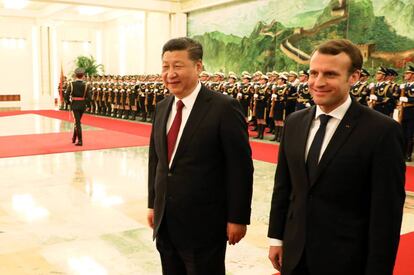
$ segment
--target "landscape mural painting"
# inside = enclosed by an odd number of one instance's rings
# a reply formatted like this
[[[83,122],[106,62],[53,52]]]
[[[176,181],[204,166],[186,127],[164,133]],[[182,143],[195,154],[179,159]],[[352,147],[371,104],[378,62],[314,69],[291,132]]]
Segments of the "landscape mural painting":
[[[212,72],[216,71],[241,73],[243,71],[279,71],[300,70],[308,68],[309,58],[315,46],[328,39],[341,38],[346,38],[359,45],[364,57],[364,67],[373,73],[379,65],[396,68],[400,73],[406,65],[414,63],[414,0],[260,0],[258,1],[241,1],[209,9],[193,12],[188,15],[188,36],[201,42],[205,50],[204,61],[206,70]]]

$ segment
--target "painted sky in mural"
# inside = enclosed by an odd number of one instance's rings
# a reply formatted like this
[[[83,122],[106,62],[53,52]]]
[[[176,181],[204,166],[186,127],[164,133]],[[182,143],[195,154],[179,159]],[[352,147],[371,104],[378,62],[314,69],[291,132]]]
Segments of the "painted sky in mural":
[[[291,19],[296,15],[305,12],[323,9],[330,0],[290,0],[286,1],[276,0],[258,0],[238,4],[226,5],[220,8],[213,8],[191,13],[188,18],[188,32],[190,36],[202,34],[206,32],[219,31],[226,34],[233,34],[239,36],[246,36],[250,34],[258,21],[262,21],[268,23],[275,19],[289,27]]]
[[[317,17],[330,1],[328,0],[259,0],[255,1],[246,1],[243,3],[223,5],[221,8],[212,8],[190,13],[188,19],[188,35],[191,36],[199,35],[208,32],[219,31],[225,34],[233,34],[241,37],[250,35],[258,21],[269,23],[273,20],[283,23],[287,27],[295,27],[299,25],[296,16],[306,13],[314,11],[314,20],[309,19],[307,22],[300,21],[300,27],[311,28]],[[386,7],[392,0],[372,0],[375,15],[389,17]],[[399,34],[414,38],[414,35],[408,35],[404,27],[401,28],[397,27],[396,30]],[[407,5],[414,4],[414,0],[399,0],[396,2],[401,2]]]

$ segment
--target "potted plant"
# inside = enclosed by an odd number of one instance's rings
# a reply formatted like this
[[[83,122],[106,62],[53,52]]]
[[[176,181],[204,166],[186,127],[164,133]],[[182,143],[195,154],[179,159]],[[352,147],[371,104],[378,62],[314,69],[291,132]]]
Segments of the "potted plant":
[[[78,56],[75,61],[76,67],[78,68],[82,68],[85,70],[85,74],[88,76],[97,75],[95,74],[103,73],[104,71],[104,66],[101,64],[97,64],[96,61],[92,55],[90,57],[86,56]]]

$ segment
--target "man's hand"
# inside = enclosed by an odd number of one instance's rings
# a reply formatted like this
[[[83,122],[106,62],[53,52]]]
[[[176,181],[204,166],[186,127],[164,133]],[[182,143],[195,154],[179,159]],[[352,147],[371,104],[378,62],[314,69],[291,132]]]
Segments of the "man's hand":
[[[153,229],[154,227],[154,210],[152,209],[148,209],[147,218],[148,225]]]
[[[232,223],[228,222],[230,223],[227,223],[227,233],[228,241],[230,245],[234,245],[240,241],[245,235],[247,230],[247,226],[245,225]]]
[[[282,262],[282,253],[283,251],[282,246],[270,246],[269,249],[269,253],[268,257],[272,264],[274,268],[278,270],[279,271],[281,270]]]

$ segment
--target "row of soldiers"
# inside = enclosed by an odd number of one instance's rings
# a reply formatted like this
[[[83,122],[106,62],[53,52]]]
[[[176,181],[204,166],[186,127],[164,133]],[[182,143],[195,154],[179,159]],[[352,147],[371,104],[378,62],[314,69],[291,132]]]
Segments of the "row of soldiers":
[[[142,121],[150,121],[157,102],[161,101],[166,96],[170,94],[163,84],[160,75],[116,76],[111,76],[107,75],[101,76],[97,75],[85,79],[90,89],[91,97],[92,101],[89,113],[99,115],[134,120],[138,118]],[[60,109],[68,109],[68,106],[63,105]],[[62,90],[66,90],[64,86]]]
[[[297,73],[293,71],[279,73],[275,71],[264,73],[258,71],[253,74],[244,71],[239,78],[235,73],[230,72],[227,77],[221,72],[211,74],[205,71],[200,74],[200,81],[210,89],[235,98],[240,102],[246,121],[250,121],[254,124],[254,128],[257,132],[256,138],[263,139],[265,128],[269,128],[268,133],[275,133],[271,140],[280,141],[285,117],[295,111],[309,107],[314,104],[309,90],[308,83],[309,73],[305,69]],[[96,75],[86,79],[90,86],[92,102],[89,112],[94,114],[134,120],[150,121],[156,104],[170,93],[164,86],[160,75],[112,76],[106,75],[102,76]],[[370,74],[366,69],[362,70],[360,80],[352,86],[350,93],[357,101],[378,111],[388,116],[392,116],[395,110],[404,106],[406,119],[402,126],[406,128],[407,136],[414,136],[414,124],[407,126],[407,118],[410,113],[408,109],[414,102],[414,85],[410,84],[409,73],[413,74],[414,69],[411,65],[404,75],[405,84],[397,84],[395,80],[399,74],[392,68],[379,67],[375,75],[375,82],[369,82]],[[413,141],[407,141],[408,147],[412,148]],[[402,111],[397,114],[402,123]],[[412,149],[406,154],[411,156]]]
[[[273,141],[280,141],[283,126],[285,117],[296,110],[300,110],[313,105],[307,82],[309,75],[307,71],[303,70],[298,73],[293,71],[276,73],[276,71],[264,73],[258,71],[251,75],[247,72],[243,72],[238,83],[238,76],[230,71],[227,81],[224,81],[224,74],[218,72],[211,76],[207,71],[200,74],[200,79],[202,83],[212,90],[216,91],[235,98],[240,101],[246,120],[250,119],[256,127],[253,129],[258,131],[256,138],[263,139],[266,126],[269,126],[269,131],[274,133]]]

